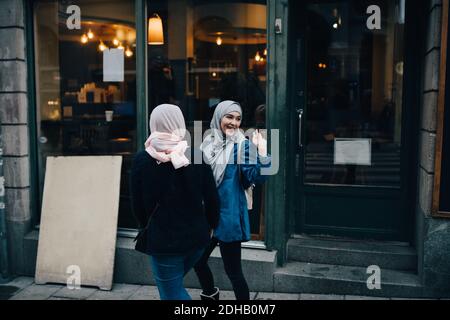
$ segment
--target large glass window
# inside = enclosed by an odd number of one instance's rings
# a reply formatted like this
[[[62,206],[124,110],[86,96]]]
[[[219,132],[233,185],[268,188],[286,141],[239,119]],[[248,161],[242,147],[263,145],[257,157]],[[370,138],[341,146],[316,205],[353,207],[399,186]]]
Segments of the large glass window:
[[[318,2],[307,5],[308,34],[306,54],[307,58],[307,73],[306,146],[305,183],[314,184],[387,186],[400,187],[400,155],[402,143],[403,73],[404,57],[404,34],[405,0],[363,1],[357,0],[339,2]],[[380,26],[371,26],[367,8],[375,3],[379,9],[379,16],[373,15]]]
[[[119,227],[136,227],[131,214],[128,185],[128,175],[131,159],[136,150],[136,66],[135,53],[136,37],[134,0],[91,1],[85,0],[70,1],[40,0],[34,3],[34,28],[36,76],[37,124],[39,163],[40,189],[42,193],[45,171],[45,164],[47,156],[100,155],[123,155],[123,161],[119,216]],[[73,29],[68,27],[76,22],[77,11],[66,12],[70,5],[79,6],[81,17],[81,25]],[[117,49],[113,64],[104,58],[104,50]],[[117,75],[113,69],[123,61],[123,66]],[[111,71],[115,77],[110,78]]]
[[[136,119],[136,36],[134,0],[89,0],[39,0],[34,2],[34,26],[36,73],[37,120],[40,188],[42,195],[46,156],[94,155],[123,155],[119,218],[119,227],[132,228],[136,226],[131,214],[128,184],[132,155],[143,146],[137,146],[137,121],[148,123],[148,119]],[[201,121],[204,130],[208,129],[215,106],[222,100],[230,99],[238,101],[243,107],[243,129],[265,127],[265,99],[267,54],[266,23],[266,5],[264,1],[232,1],[148,0],[148,62],[148,114],[160,103],[178,104],[183,111],[189,129],[193,131],[194,121]],[[257,188],[254,194],[254,208],[250,215],[253,238],[261,238],[263,231],[262,189]],[[110,79],[105,75],[118,67],[104,58],[104,50],[121,49],[124,63],[122,79]],[[79,29],[69,29],[67,23],[73,13],[67,13],[67,8],[74,5],[81,9],[81,25]]]
[[[208,128],[215,107],[221,100],[237,100],[243,108],[243,130],[253,127],[265,128],[265,119],[267,43],[266,32],[266,1],[231,1],[221,0],[217,1],[189,0],[148,0],[149,29],[148,60],[149,112],[160,103],[174,103],[180,106],[188,123],[188,127],[192,130],[194,121],[202,121],[204,130]],[[263,235],[263,227],[262,190],[258,187],[254,194],[254,208],[250,214],[253,239],[260,239]]]

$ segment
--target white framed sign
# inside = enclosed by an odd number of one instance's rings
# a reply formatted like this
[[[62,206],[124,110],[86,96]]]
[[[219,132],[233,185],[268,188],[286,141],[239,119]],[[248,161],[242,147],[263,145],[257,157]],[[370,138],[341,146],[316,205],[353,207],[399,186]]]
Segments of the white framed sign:
[[[349,138],[335,138],[334,143],[334,165],[352,165],[371,166],[372,164],[371,159],[371,139]]]

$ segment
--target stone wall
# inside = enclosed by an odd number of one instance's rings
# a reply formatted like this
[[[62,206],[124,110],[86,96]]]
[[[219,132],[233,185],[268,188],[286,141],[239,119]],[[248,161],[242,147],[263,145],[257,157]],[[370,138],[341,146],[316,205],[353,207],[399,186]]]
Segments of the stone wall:
[[[24,9],[22,1],[14,0],[0,0],[0,37],[1,41],[0,52],[0,120],[3,132],[6,197],[6,210],[7,228],[11,259],[10,264],[13,273],[22,273],[23,265],[23,235],[28,231],[31,217],[30,202],[30,168],[28,124],[27,72],[26,53],[25,47],[26,39],[24,24]]]
[[[440,292],[450,292],[450,220],[431,217],[431,212],[435,163],[435,156],[437,121],[437,110],[440,68],[441,32],[442,12],[442,0],[430,0],[427,16],[428,23],[426,45],[424,56],[423,85],[423,93],[422,97],[419,148],[418,188],[416,224],[416,241],[419,259],[418,268],[426,293],[439,295]]]

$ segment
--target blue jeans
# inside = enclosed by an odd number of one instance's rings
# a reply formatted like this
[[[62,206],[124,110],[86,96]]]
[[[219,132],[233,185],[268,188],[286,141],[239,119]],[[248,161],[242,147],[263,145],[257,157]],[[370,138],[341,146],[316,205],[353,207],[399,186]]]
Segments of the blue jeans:
[[[153,274],[155,278],[161,300],[192,300],[190,296],[184,287],[183,282],[183,278],[200,258],[204,251],[204,247],[184,255],[155,255],[151,256],[151,262]]]

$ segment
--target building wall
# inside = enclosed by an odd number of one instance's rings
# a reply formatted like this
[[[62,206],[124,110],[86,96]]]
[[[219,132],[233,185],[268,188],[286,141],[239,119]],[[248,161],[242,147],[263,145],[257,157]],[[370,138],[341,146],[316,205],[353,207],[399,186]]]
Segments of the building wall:
[[[23,237],[30,229],[31,222],[30,177],[30,147],[28,117],[26,39],[23,1],[14,0],[0,0],[0,38],[2,42],[0,49],[0,119],[4,136],[4,146],[7,224],[11,258],[11,266],[14,273],[19,274],[27,273],[24,270]],[[415,243],[419,253],[418,270],[427,291],[450,290],[450,255],[447,250],[450,246],[450,220],[431,218],[431,206],[434,172],[437,103],[439,79],[442,4],[441,0],[430,0],[427,15],[428,25],[425,51],[423,55],[423,82],[419,142],[418,193],[416,211]],[[286,38],[285,32],[283,35],[273,35],[276,39],[271,50],[271,54],[283,57],[280,63],[269,65],[269,74],[287,77],[286,73],[274,70],[285,66],[286,49],[284,45]],[[285,2],[269,1],[270,8],[269,19],[272,26],[275,16],[287,16]],[[268,233],[275,233],[284,229],[286,217],[268,225]],[[287,115],[281,111],[285,108],[278,108],[270,113],[271,119],[284,119]],[[270,87],[275,93],[280,83],[285,83],[286,79],[270,78]],[[283,181],[272,181],[270,186],[284,190]],[[269,95],[272,102],[279,97],[277,94]],[[285,203],[278,203],[274,199],[273,203],[281,204],[284,208]],[[279,243],[274,243],[270,246],[279,247]],[[286,30],[286,18],[283,29]],[[281,138],[287,138],[285,133]]]
[[[23,237],[29,229],[31,216],[30,203],[30,172],[28,122],[27,77],[27,68],[25,44],[24,13],[23,1],[13,0],[0,0],[0,38],[2,42],[0,49],[0,119],[2,126],[4,149],[4,158],[6,197],[6,216],[11,268],[14,273],[21,273],[23,269]]]
[[[416,219],[416,232],[415,236],[419,259],[418,264],[418,270],[427,293],[438,292],[442,290],[450,291],[450,255],[447,251],[450,247],[450,220],[431,217],[431,213],[435,159],[435,153],[437,122],[437,109],[439,82],[441,38],[442,0],[430,0],[427,15],[428,25],[427,30],[426,47],[423,59],[423,90],[422,95],[419,146],[418,190]]]

